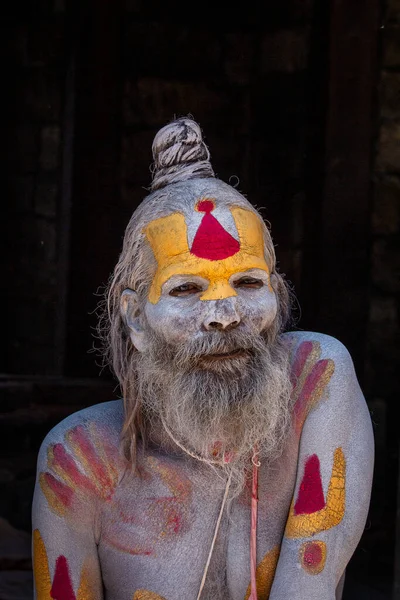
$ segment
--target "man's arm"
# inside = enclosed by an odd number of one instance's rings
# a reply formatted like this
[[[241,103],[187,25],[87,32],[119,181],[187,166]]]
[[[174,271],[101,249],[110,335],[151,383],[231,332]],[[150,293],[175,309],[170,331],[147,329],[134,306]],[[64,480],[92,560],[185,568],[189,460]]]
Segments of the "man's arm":
[[[51,600],[51,598],[67,598],[77,600],[101,600],[103,596],[103,588],[97,550],[98,534],[96,530],[98,526],[99,496],[96,492],[96,486],[94,476],[97,465],[93,463],[94,457],[88,458],[87,453],[93,445],[92,440],[93,434],[85,424],[68,427],[68,419],[51,431],[44,441],[39,452],[32,516],[33,528],[33,560],[35,591],[35,600]]]
[[[373,436],[369,412],[357,381],[351,357],[345,347],[332,337],[311,334],[321,349],[321,364],[327,374],[331,370],[324,394],[306,416],[301,435],[296,484],[271,595],[272,600],[335,600],[335,592],[341,577],[360,539],[365,523],[369,505],[373,468]],[[301,420],[301,411],[307,411],[307,406],[297,407],[296,417]]]

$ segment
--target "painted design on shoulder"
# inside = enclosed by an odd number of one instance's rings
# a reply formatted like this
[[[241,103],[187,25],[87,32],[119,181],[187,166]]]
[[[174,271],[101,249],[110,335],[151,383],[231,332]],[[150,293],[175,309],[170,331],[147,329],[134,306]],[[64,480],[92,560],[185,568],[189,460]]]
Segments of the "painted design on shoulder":
[[[141,476],[143,483],[143,494],[132,494],[132,480],[126,479],[126,489],[122,487],[114,503],[110,508],[110,515],[103,518],[102,541],[110,545],[119,551],[133,555],[156,556],[160,544],[167,543],[176,536],[186,533],[190,528],[192,484],[181,469],[170,463],[167,459],[147,456],[140,466]]]
[[[132,600],[165,600],[165,598],[153,592],[143,589],[139,590],[137,590],[134,595]]]
[[[200,199],[194,208],[206,213],[197,231],[191,249],[189,246],[186,220],[183,214],[178,212],[154,220],[148,224],[144,231],[152,249],[157,263],[157,269],[149,293],[148,299],[153,305],[159,301],[163,284],[174,275],[191,275],[201,277],[209,281],[209,286],[200,297],[201,300],[215,300],[236,296],[238,292],[229,284],[229,279],[234,273],[258,268],[269,274],[270,270],[265,260],[262,223],[258,215],[249,210],[235,206],[230,208],[237,230],[239,241],[232,236],[211,213],[217,201],[210,199]]]
[[[170,491],[171,496],[156,497],[149,506],[149,517],[161,517],[158,521],[162,526],[159,532],[159,537],[163,538],[172,534],[177,534],[187,530],[188,526],[189,509],[192,487],[188,479],[175,469],[169,465],[154,457],[148,457],[147,462],[153,472],[158,473],[164,483]]]
[[[295,352],[292,364],[291,375],[295,403],[294,407],[295,427],[298,434],[300,433],[309,412],[316,408],[335,370],[335,365],[333,359],[321,359],[321,350],[320,343],[316,341],[305,341],[300,343]]]
[[[320,491],[318,481],[320,479],[318,459],[318,472],[315,468],[317,464],[313,457],[307,458],[303,477],[296,502],[292,501],[284,535],[288,538],[294,538],[309,537],[336,526],[342,521],[345,511],[345,501],[346,461],[343,451],[340,447],[335,450],[332,471],[326,499],[322,508],[318,508],[321,504]],[[310,513],[313,507],[318,509]],[[312,496],[316,493],[316,499]],[[312,463],[308,462],[313,458]]]
[[[257,594],[258,600],[268,600],[272,586],[280,553],[280,546],[276,546],[267,553],[258,565],[256,571],[256,578]],[[251,589],[250,583],[246,591],[245,600],[250,599]]]
[[[53,581],[51,580],[47,552],[39,530],[35,529],[33,533],[33,568],[37,600],[96,600],[94,579],[91,575],[90,560],[85,561],[81,573],[79,588],[76,595],[73,589],[68,562],[64,555],[57,556]]]
[[[119,471],[123,468],[124,460],[120,455],[116,446],[110,441],[106,431],[98,425],[92,423],[86,426],[79,425],[67,431],[65,435],[65,444],[59,443],[49,445],[47,456],[47,471],[40,473],[38,481],[52,511],[61,516],[67,516],[75,510],[78,504],[81,509],[83,504],[92,506],[96,498],[107,501],[112,499],[119,477]]]
[[[316,540],[309,542],[304,542],[299,549],[299,557],[302,568],[310,575],[316,575],[322,572],[325,566],[327,553],[327,549],[326,544],[322,541]]]

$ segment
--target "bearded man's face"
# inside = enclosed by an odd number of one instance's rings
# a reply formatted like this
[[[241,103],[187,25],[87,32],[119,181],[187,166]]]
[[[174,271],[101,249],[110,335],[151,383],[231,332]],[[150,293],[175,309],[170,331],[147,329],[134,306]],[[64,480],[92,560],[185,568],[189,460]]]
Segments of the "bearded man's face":
[[[209,282],[203,277],[180,274],[173,276],[164,284],[159,301],[155,304],[146,301],[145,312],[146,320],[149,328],[166,343],[178,349],[187,344],[197,344],[199,348],[204,344],[204,368],[213,368],[216,364],[248,358],[248,343],[245,339],[247,335],[259,334],[270,327],[276,316],[277,306],[275,294],[269,284],[269,276],[265,271],[254,269],[246,272],[240,271],[232,275],[228,282],[237,295],[214,300],[202,300],[201,296],[208,288]],[[209,351],[206,350],[209,342]]]
[[[152,221],[144,230],[158,265],[146,298],[140,298],[133,290],[125,290],[122,299],[122,312],[130,331],[131,339],[137,350],[135,361],[135,384],[146,421],[156,423],[183,446],[205,457],[209,456],[216,443],[222,452],[236,456],[238,474],[255,444],[271,458],[281,452],[283,435],[288,422],[290,395],[287,353],[277,337],[277,317],[278,303],[274,287],[275,281],[265,260],[262,227],[258,216],[246,208],[223,206],[218,210],[215,201],[196,201],[185,214],[175,213]],[[214,210],[218,220],[209,218]]]
[[[201,344],[202,340],[212,339],[211,333],[218,333],[218,339],[228,339],[227,333],[236,330],[238,341],[245,333],[258,334],[270,327],[275,319],[277,311],[277,301],[273,286],[274,278],[265,259],[263,231],[259,216],[250,210],[239,206],[230,206],[213,198],[195,198],[187,203],[184,211],[173,213],[150,222],[143,230],[158,265],[149,289],[142,317],[149,329],[171,346],[180,347],[188,342]],[[214,355],[205,357],[204,367],[218,361],[225,362],[247,357],[246,347],[230,345],[226,348],[216,349]],[[146,347],[146,341],[142,335],[142,340],[132,339],[136,347],[142,342]]]

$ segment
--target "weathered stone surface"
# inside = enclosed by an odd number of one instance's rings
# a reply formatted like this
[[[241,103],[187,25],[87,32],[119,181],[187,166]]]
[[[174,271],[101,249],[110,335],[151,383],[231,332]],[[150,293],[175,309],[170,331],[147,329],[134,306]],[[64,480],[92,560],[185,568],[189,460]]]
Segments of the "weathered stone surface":
[[[390,25],[385,28],[384,32],[383,45],[383,66],[387,68],[397,67],[400,66],[400,25]]]
[[[375,240],[372,251],[372,281],[379,289],[385,292],[398,294],[400,291],[400,249],[396,240],[392,238]]]
[[[400,120],[400,73],[392,72],[383,72],[382,74],[380,94],[381,112],[382,117]]]
[[[0,596],[1,600],[32,600],[33,596],[33,575],[31,571],[24,571],[14,570],[12,571],[0,571]]]
[[[253,73],[254,68],[255,36],[248,33],[240,32],[238,33],[228,33],[225,37],[224,60],[225,74],[229,82],[242,85],[249,83]]]
[[[262,41],[261,53],[261,66],[262,72],[279,71],[290,73],[305,69],[307,65],[308,54],[309,36],[308,28],[297,30],[284,30],[265,34]]]
[[[149,186],[151,179],[150,166],[152,162],[151,147],[152,141],[155,133],[151,130],[144,131],[134,131],[130,133],[127,132],[122,138],[121,149],[121,177],[124,182],[137,182],[138,185]]]
[[[34,204],[35,211],[38,215],[46,217],[55,217],[57,209],[58,187],[55,183],[39,183],[36,187],[35,193]]]
[[[370,314],[369,318],[371,323],[381,325],[389,326],[393,332],[393,327],[397,328],[398,321],[399,317],[396,300],[392,297],[380,297],[375,296],[371,298],[370,310]]]
[[[9,411],[25,410],[29,412],[18,413],[10,418],[16,423],[19,422],[20,414],[23,423],[28,424],[30,419],[36,418],[32,415],[37,413],[37,422],[61,418],[84,407],[101,402],[116,399],[118,395],[115,389],[115,380],[104,377],[93,379],[86,378],[80,379],[59,377],[29,376],[21,376],[13,378],[4,376],[0,378],[0,388],[2,411],[1,419],[5,419]]]
[[[386,5],[386,17],[388,21],[400,22],[400,0],[387,0]]]
[[[25,213],[32,210],[34,190],[34,176],[29,174],[27,175],[16,175],[12,177],[10,175],[8,184],[9,186],[9,199],[13,212],[18,213]]]
[[[391,122],[384,122],[381,127],[379,137],[377,149],[376,169],[379,171],[385,171],[391,173],[400,173],[400,121],[393,121]]]
[[[37,69],[27,69],[19,72],[16,77],[16,93],[17,113],[20,119],[26,121],[26,120],[53,121],[58,119],[60,115],[61,96],[63,92],[63,88],[62,73],[55,70]]]
[[[139,21],[128,24],[125,29],[124,57],[133,68],[137,74],[147,76],[158,76],[168,78],[197,78],[204,76],[217,75],[221,73],[221,37],[218,32],[210,28],[193,28],[180,23],[167,23],[152,21]]]
[[[148,194],[148,190],[150,183],[151,176],[149,171],[148,177],[148,181],[144,183],[146,187],[145,187],[139,183],[132,182],[128,180],[122,181],[121,186],[121,201],[124,211],[126,215],[126,223],[128,222],[133,212],[139,205]]]
[[[30,173],[36,171],[38,163],[39,141],[39,130],[38,126],[28,123],[16,125],[11,152],[11,154],[13,159],[12,166],[15,171],[22,173]]]
[[[374,234],[392,234],[400,231],[400,178],[393,176],[387,176],[375,183],[374,198],[374,202],[372,216],[372,223]]]
[[[57,126],[49,126],[43,128],[41,132],[41,143],[39,160],[41,168],[46,171],[57,169],[59,161],[60,128]]]
[[[227,108],[233,103],[229,99],[229,90],[220,88],[203,82],[191,82],[175,81],[151,77],[137,80],[127,80],[124,92],[124,120],[127,125],[146,124],[154,128],[159,127],[175,117],[191,114],[203,124],[211,121],[215,123],[221,120],[225,123],[228,117]]]
[[[17,530],[5,519],[0,516],[0,570],[7,568],[17,569],[23,567],[31,568],[31,536],[24,531]]]
[[[26,50],[26,61],[25,66],[34,67],[57,66],[61,66],[64,56],[65,49],[64,44],[64,24],[62,19],[47,19],[36,23],[35,26],[31,26],[29,31]]]

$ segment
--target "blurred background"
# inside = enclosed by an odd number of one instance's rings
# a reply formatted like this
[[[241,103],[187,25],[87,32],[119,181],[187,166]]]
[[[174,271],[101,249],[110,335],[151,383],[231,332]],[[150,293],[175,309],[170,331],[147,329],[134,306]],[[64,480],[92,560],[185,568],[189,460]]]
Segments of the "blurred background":
[[[96,303],[120,252],[124,228],[150,183],[151,143],[157,129],[176,116],[192,114],[204,130],[216,174],[226,181],[237,175],[240,188],[271,223],[280,268],[294,287],[301,310],[297,310],[298,328],[322,331],[338,338],[349,348],[374,421],[377,451],[373,497],[365,533],[349,566],[344,599],[400,600],[400,530],[397,524],[398,450],[400,239],[400,0],[287,0],[260,2],[253,0],[225,6],[206,0],[199,5],[137,0],[17,0],[3,8],[3,38],[8,46],[3,74],[4,161],[8,183],[3,199],[2,229],[4,354],[0,370],[0,600],[26,600],[33,597],[30,549],[30,512],[38,447],[49,429],[68,414],[86,406],[119,397],[115,382],[107,371],[100,373],[99,360],[93,352]]]

